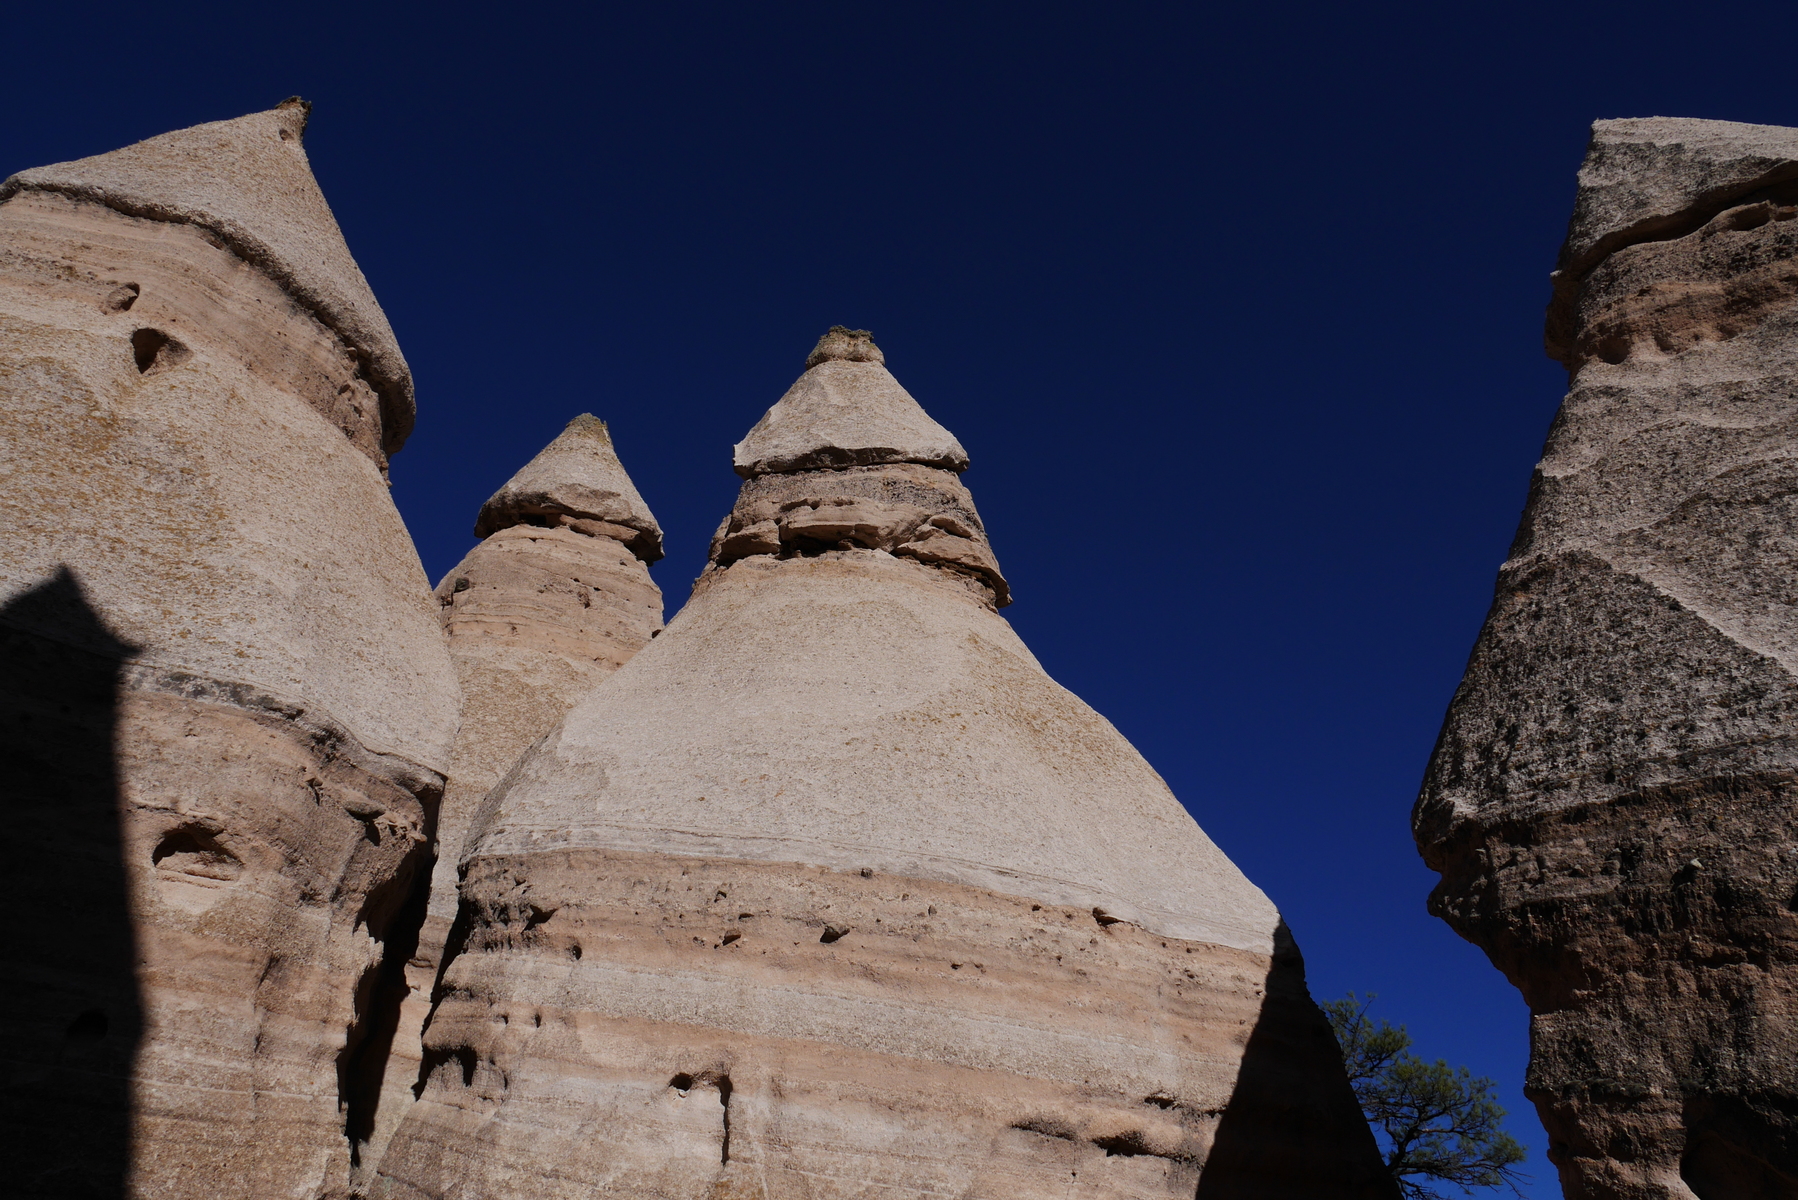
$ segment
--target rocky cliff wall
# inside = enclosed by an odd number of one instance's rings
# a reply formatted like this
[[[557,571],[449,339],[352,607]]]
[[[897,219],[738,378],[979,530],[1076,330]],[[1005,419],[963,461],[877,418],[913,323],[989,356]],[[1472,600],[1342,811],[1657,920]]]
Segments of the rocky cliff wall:
[[[1549,318],[1549,348],[1572,372],[1492,606],[1430,764],[1414,817],[1419,847],[1441,877],[1431,909],[1487,951],[1532,1008],[1529,1092],[1543,1118],[1567,1196],[1588,1200],[1753,1200],[1798,1193],[1798,724],[1798,130],[1658,118],[1596,124]]]
[[[30,1159],[9,1164],[9,1186],[19,1195],[228,1197],[341,1194],[350,1182],[344,1114],[371,1099],[358,1091],[358,1063],[386,1017],[377,985],[408,901],[422,882],[456,719],[457,685],[418,558],[388,496],[382,468],[410,420],[410,379],[311,177],[300,141],[306,109],[298,103],[17,177],[0,188],[0,518],[0,653],[15,861],[5,874],[8,906],[25,933],[6,940],[0,1022],[5,1122]]]

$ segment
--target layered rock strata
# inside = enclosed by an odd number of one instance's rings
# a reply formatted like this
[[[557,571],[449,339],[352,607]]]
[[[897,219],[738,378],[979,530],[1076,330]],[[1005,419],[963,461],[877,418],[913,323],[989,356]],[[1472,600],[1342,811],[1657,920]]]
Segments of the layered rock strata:
[[[648,643],[662,628],[662,593],[649,577],[648,565],[662,557],[660,528],[616,456],[605,422],[583,413],[482,507],[474,531],[484,538],[438,585],[436,597],[464,700],[438,824],[438,855],[431,881],[428,912],[407,970],[408,993],[383,1079],[381,1107],[369,1126],[350,1133],[369,1142],[360,1158],[369,1174],[412,1100],[420,1066],[420,1036],[457,906],[457,866],[468,823],[484,796],[530,745],[554,729],[569,710]]]
[[[319,192],[300,144],[307,108],[293,101],[274,110],[169,134],[105,156],[29,171],[0,185],[0,519],[0,654],[16,854],[5,875],[10,908],[32,932],[6,940],[0,1023],[5,1122],[31,1158],[9,1164],[9,1187],[22,1196],[306,1196],[342,1193],[350,1178],[345,1116],[373,1099],[359,1088],[366,1049],[392,1014],[378,983],[408,931],[403,911],[422,882],[457,713],[457,686],[421,567],[382,478],[411,421],[411,384],[398,349]]]
[[[1549,318],[1549,351],[1569,366],[1572,384],[1553,427],[1489,615],[1431,760],[1414,818],[1419,846],[1441,877],[1430,907],[1482,948],[1523,993],[1533,1012],[1528,1090],[1543,1119],[1568,1197],[1726,1200],[1798,1195],[1798,726],[1798,302],[1798,130],[1657,117],[1595,124]]]
[[[1050,679],[996,611],[1004,586],[971,501],[954,473],[966,456],[889,376],[866,334],[836,329],[820,344],[807,373],[736,451],[746,484],[690,602],[664,633],[583,701],[489,793],[463,851],[459,927],[426,1037],[426,1085],[384,1157],[376,1194],[394,1197],[753,1197],[1392,1196],[1328,1028],[1304,988],[1302,963],[1273,906],[1201,832],[1150,767],[1106,721]]]

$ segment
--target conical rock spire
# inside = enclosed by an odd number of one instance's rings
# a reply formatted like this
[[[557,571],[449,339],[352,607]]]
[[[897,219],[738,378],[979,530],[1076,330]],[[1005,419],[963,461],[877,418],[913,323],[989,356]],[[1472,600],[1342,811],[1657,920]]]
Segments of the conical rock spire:
[[[390,326],[353,257],[313,175],[301,141],[311,106],[295,97],[270,110],[174,131],[104,154],[23,171],[0,183],[0,202],[24,191],[50,192],[99,203],[132,216],[189,223],[211,230],[241,257],[263,270],[363,357],[372,382],[382,396],[387,452],[396,451],[409,433],[416,413],[411,375]]]
[[[382,1162],[378,1187],[398,1198],[507,1200],[629,1186],[647,1200],[729,1196],[1065,1196],[1072,1177],[1093,1200],[1234,1194],[1363,1200],[1393,1196],[1326,1023],[1304,990],[1302,963],[1273,905],[1204,834],[1149,765],[1103,717],[1051,680],[998,612],[990,575],[916,547],[945,540],[989,555],[970,498],[952,471],[903,458],[753,475],[684,611],[525,754],[481,804],[458,864],[460,953],[445,966],[424,1047],[431,1073]],[[807,375],[854,370],[885,378],[881,363],[830,357]],[[888,409],[927,422],[904,391],[881,382]],[[870,353],[845,333],[825,348]]]
[[[606,423],[591,414],[582,414],[572,419],[560,434],[485,502],[476,521],[475,535],[485,538],[513,524],[566,524],[582,532],[611,536],[627,544],[647,563],[662,558],[662,531],[616,454]]]
[[[836,326],[826,333],[807,360],[807,370],[734,449],[734,469],[744,478],[810,469],[893,463],[913,463],[960,472],[968,466],[968,456],[954,435],[930,418],[884,366],[884,357],[867,332]]]

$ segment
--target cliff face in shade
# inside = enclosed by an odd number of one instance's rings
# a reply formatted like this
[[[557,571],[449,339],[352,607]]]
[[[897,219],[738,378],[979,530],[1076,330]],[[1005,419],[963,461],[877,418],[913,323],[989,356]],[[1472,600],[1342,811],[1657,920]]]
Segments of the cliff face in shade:
[[[1344,1078],[1336,1043],[1304,988],[1302,963],[1273,906],[1207,839],[1139,754],[1101,717],[1052,681],[995,611],[1004,585],[967,491],[943,462],[936,426],[886,373],[864,333],[828,334],[806,372],[828,392],[843,369],[868,367],[867,404],[769,455],[737,450],[746,482],[691,601],[665,632],[581,703],[489,793],[463,848],[459,927],[425,1039],[426,1086],[385,1153],[373,1194],[394,1197],[1042,1196],[1365,1197],[1393,1195]],[[819,392],[804,377],[756,429],[803,428]]]
[[[1595,124],[1549,322],[1549,350],[1569,365],[1572,385],[1554,424],[1490,612],[1432,758],[1413,820],[1420,848],[1441,877],[1431,909],[1484,949],[1524,995],[1533,1013],[1529,1084],[1569,1197],[1747,1200],[1798,1195],[1798,776],[1798,303],[1798,130],[1655,117]]]
[[[438,855],[432,876],[427,914],[407,970],[408,992],[383,1078],[380,1108],[371,1125],[350,1132],[363,1146],[359,1175],[370,1174],[412,1102],[420,1067],[420,1036],[457,908],[458,861],[468,825],[482,799],[530,745],[554,729],[566,713],[641,649],[662,629],[662,597],[646,566],[661,556],[660,528],[617,458],[604,422],[583,414],[483,505],[475,531],[487,535],[438,586],[436,596],[464,701],[438,824]]]
[[[349,1185],[345,1116],[369,1104],[360,1066],[386,1018],[378,981],[423,868],[456,722],[457,686],[419,561],[384,485],[383,464],[411,418],[405,366],[312,181],[299,140],[305,108],[292,104],[11,179],[0,192],[0,522],[0,657],[17,855],[5,875],[11,910],[59,913],[6,943],[0,1020],[5,1122],[33,1159],[8,1168],[21,1195],[239,1197],[266,1180],[283,1195],[333,1195]]]

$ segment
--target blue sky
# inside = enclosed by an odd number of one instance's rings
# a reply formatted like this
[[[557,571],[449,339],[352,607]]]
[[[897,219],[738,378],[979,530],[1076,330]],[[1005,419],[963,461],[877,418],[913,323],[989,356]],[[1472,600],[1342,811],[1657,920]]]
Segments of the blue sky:
[[[668,535],[669,557],[653,572],[676,610],[736,489],[729,448],[792,381],[815,337],[833,322],[873,329],[897,377],[971,452],[967,476],[1018,598],[1006,614],[1053,674],[1113,720],[1163,774],[1210,834],[1281,905],[1305,952],[1315,995],[1377,991],[1376,1013],[1409,1025],[1421,1050],[1497,1078],[1541,1196],[1558,1195],[1521,1083],[1527,1050],[1525,1008],[1484,957],[1423,911],[1433,878],[1411,846],[1407,816],[1431,745],[1476,633],[1565,377],[1541,352],[1541,313],[1591,119],[1669,114],[1798,126],[1786,8],[1750,2],[1717,19],[1688,4],[1549,5],[575,5],[37,6],[8,16],[9,69],[0,75],[0,173],[103,151],[169,129],[268,107],[295,92],[317,104],[306,143],[319,179],[416,372],[420,424],[393,467],[394,492],[434,580],[467,550],[478,504],[579,411],[599,413]]]

